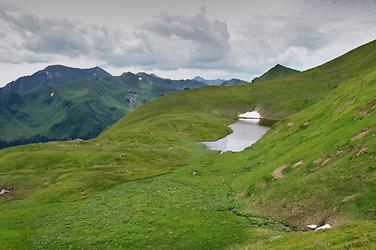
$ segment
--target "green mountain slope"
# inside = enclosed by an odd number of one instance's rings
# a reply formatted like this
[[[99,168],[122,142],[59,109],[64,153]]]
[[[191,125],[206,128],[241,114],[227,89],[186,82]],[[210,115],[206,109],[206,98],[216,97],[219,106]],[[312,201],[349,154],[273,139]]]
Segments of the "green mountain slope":
[[[94,139],[87,141],[54,142],[10,148],[0,151],[0,183],[11,191],[0,198],[0,242],[7,248],[95,248],[177,249],[212,249],[257,247],[261,249],[303,247],[372,247],[375,243],[374,203],[373,188],[375,182],[374,163],[375,98],[376,42],[372,42],[317,68],[285,78],[263,84],[245,85],[230,87],[206,87],[163,96],[138,108]],[[258,107],[265,118],[281,120],[257,143],[243,152],[219,154],[205,149],[198,141],[211,140],[221,137],[230,132],[227,125],[236,119],[236,114]],[[311,222],[320,223],[329,222],[338,229],[318,232],[292,232]],[[273,178],[273,170],[286,163],[282,178]]]
[[[323,248],[375,248],[376,225],[375,221],[376,193],[376,132],[376,68],[371,72],[354,78],[339,88],[322,101],[280,123],[253,147],[235,158],[233,164],[240,163],[244,166],[237,170],[242,173],[232,182],[238,191],[239,199],[244,200],[251,212],[269,216],[302,229],[311,224],[322,225],[327,223],[335,227],[346,225],[328,233],[328,235],[316,233],[312,236],[308,233],[295,235],[277,240],[270,240],[260,243],[260,248],[290,249],[294,247],[315,247],[316,242],[320,241]]]
[[[268,81],[280,79],[285,77],[299,73],[300,71],[290,68],[284,66],[279,64],[277,64],[277,65],[270,69],[266,72],[260,76],[253,79],[252,82],[252,83],[257,82]]]
[[[233,78],[232,79],[225,81],[221,83],[221,86],[235,86],[241,84],[246,84],[248,83],[239,79]]]
[[[205,85],[197,81],[185,80],[178,81],[160,78],[155,75],[126,73],[118,77],[114,77],[98,67],[90,69],[78,69],[57,65],[49,67],[30,76],[21,78],[0,90],[0,145],[4,146],[51,140],[61,140],[69,138],[91,138],[96,136],[105,128],[118,120],[136,107],[141,105],[152,99],[168,93]]]

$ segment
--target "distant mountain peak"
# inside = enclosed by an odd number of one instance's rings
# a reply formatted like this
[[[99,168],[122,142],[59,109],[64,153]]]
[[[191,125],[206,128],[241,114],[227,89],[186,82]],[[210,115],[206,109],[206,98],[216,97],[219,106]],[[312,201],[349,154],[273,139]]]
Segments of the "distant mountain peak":
[[[294,71],[298,71],[297,70],[290,68],[281,64],[276,64],[275,66],[270,69],[270,70],[281,69],[285,69]]]
[[[203,80],[207,80],[202,77],[198,76],[195,77],[191,79],[194,80],[199,81]]]
[[[219,79],[206,79],[200,76],[195,76],[197,77],[192,78],[192,80],[197,81],[204,83],[208,85],[220,85],[227,80]]]
[[[121,74],[121,77],[134,76],[135,76],[137,75],[132,72],[128,71],[129,72],[123,72],[125,73]]]
[[[74,81],[86,79],[107,80],[113,77],[109,73],[99,67],[88,68],[84,69],[78,68],[74,68],[62,65],[51,65],[29,76],[21,77],[5,86],[3,90],[7,91],[22,94],[26,94],[38,90],[47,86],[55,86],[65,84]]]
[[[225,81],[220,85],[223,86],[233,86],[241,84],[245,84],[246,82],[236,78],[232,78],[232,79]]]
[[[282,78],[295,74],[299,73],[300,71],[290,68],[280,64],[276,64],[276,65],[260,76],[253,79],[252,82],[260,82],[265,81],[274,80]]]

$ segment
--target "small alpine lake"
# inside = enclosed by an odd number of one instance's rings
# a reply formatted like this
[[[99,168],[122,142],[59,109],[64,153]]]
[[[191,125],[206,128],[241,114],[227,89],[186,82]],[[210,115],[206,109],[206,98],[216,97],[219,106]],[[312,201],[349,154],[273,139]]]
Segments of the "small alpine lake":
[[[250,146],[256,142],[268,131],[269,127],[260,125],[260,114],[256,111],[252,111],[239,115],[239,120],[229,126],[233,132],[230,134],[216,141],[208,142],[203,142],[207,147],[208,149],[213,150],[221,151],[221,153],[230,151],[233,152],[239,152]]]

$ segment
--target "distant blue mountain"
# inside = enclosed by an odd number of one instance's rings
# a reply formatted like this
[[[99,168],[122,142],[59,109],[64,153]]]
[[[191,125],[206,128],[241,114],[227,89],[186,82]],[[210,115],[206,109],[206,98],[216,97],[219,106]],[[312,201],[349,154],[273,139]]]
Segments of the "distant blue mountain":
[[[208,85],[220,85],[224,82],[226,81],[222,79],[211,79],[213,80],[203,78],[199,76],[197,76],[192,79],[192,80],[197,81],[204,83]]]

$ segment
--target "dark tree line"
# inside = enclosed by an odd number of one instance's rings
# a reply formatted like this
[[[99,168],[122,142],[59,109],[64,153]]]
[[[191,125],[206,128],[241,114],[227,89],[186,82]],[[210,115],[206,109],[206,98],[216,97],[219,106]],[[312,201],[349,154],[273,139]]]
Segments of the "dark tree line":
[[[28,138],[24,138],[18,139],[11,141],[1,141],[0,139],[0,149],[16,146],[22,145],[29,144],[33,143],[46,142],[54,140],[54,139],[45,136],[39,135]]]
[[[35,143],[40,143],[52,141],[63,141],[76,139],[80,139],[87,140],[95,137],[98,136],[103,129],[97,129],[88,133],[84,136],[69,138],[52,138],[45,136],[41,135],[37,135],[29,138],[22,138],[11,141],[4,141],[0,140],[0,150],[6,148],[10,147],[23,145]]]

